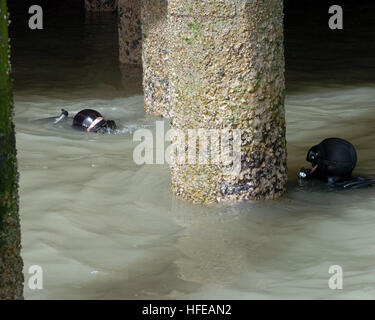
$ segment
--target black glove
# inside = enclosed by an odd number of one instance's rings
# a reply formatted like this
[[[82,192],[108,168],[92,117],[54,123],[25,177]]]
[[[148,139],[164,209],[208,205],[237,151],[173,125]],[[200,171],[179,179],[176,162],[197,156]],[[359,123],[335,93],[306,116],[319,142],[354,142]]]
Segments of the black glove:
[[[298,174],[298,178],[301,179],[310,179],[312,177],[311,170],[309,169],[302,168],[299,172]]]
[[[107,128],[111,130],[116,130],[117,128],[115,121],[111,120],[107,120]]]

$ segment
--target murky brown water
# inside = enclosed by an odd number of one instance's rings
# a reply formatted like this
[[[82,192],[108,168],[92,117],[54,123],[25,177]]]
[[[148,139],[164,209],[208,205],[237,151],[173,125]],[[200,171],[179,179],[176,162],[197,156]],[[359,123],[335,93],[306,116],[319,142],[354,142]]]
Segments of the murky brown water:
[[[107,14],[99,17],[84,17],[83,12],[68,19],[62,14],[48,21],[44,30],[33,33],[20,24],[13,30],[13,42],[17,138],[19,156],[21,209],[25,276],[30,265],[41,265],[44,271],[44,290],[34,291],[25,286],[25,298],[30,299],[93,299],[170,299],[333,298],[374,298],[375,294],[375,188],[341,192],[327,192],[318,187],[308,189],[297,187],[296,172],[305,164],[305,153],[310,146],[329,136],[339,136],[350,140],[358,148],[359,162],[356,172],[365,175],[375,175],[375,126],[375,73],[374,44],[368,39],[374,39],[375,29],[351,23],[356,32],[340,35],[322,34],[304,20],[299,27],[289,26],[287,30],[287,113],[290,187],[284,198],[273,202],[243,203],[231,206],[196,206],[174,199],[170,192],[169,171],[167,166],[136,166],[132,158],[134,145],[131,133],[138,128],[155,126],[155,118],[144,115],[140,73],[133,69],[124,70],[124,81],[117,62],[116,15]],[[124,133],[114,136],[99,136],[82,134],[44,125],[36,126],[31,120],[57,115],[62,107],[72,112],[88,107],[98,109],[107,117],[117,119]],[[328,288],[328,267],[339,264],[344,269],[344,291],[333,291]]]

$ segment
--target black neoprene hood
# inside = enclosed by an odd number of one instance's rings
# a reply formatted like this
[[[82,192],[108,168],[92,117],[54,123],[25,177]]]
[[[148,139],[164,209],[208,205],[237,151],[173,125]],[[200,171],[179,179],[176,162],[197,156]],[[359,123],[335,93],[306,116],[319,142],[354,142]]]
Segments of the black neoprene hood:
[[[102,115],[98,112],[94,110],[90,109],[85,109],[76,114],[73,120],[73,127],[78,128],[83,130],[87,130],[93,123],[96,119],[101,117],[102,119]],[[103,119],[94,126],[91,130],[91,131],[95,132],[100,129],[107,122]]]
[[[322,141],[320,144],[313,147],[309,150],[307,157],[307,161],[312,163],[313,165],[318,165],[318,173],[328,176],[349,177],[357,164],[357,154],[353,145],[349,142],[343,139],[337,138],[329,138]]]

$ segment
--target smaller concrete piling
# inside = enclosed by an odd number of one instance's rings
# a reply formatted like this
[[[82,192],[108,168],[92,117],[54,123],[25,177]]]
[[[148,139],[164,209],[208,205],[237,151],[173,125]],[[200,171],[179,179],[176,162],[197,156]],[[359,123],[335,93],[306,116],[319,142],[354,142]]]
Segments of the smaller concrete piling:
[[[0,0],[0,10],[1,14],[0,21],[0,300],[4,300],[23,299],[23,262],[20,255],[21,247],[21,238],[19,212],[18,191],[18,183],[17,156],[14,125],[13,124],[13,101],[11,76],[10,51],[8,33],[9,16],[5,0]]]
[[[168,23],[167,16],[168,0],[141,0],[142,10],[142,34],[143,48],[142,52],[143,68],[143,82],[145,101],[145,109],[146,113],[159,116],[169,117],[169,91],[168,68]]]
[[[119,22],[119,62],[125,64],[129,64],[142,65],[142,42],[141,19],[141,11],[140,0],[119,0],[118,6]]]

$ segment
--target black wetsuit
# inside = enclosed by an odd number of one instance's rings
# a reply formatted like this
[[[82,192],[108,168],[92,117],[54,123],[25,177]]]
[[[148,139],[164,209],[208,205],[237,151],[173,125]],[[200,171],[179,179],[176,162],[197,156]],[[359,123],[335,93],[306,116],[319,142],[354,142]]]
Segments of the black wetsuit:
[[[74,118],[69,118],[69,114],[66,110],[62,109],[60,116],[54,117],[38,120],[36,122],[47,122],[53,125],[59,125],[68,128],[73,128],[82,131],[98,133],[115,133],[117,128],[115,121],[111,120],[105,120],[100,113],[94,110],[90,109],[85,109],[77,113]]]
[[[308,152],[306,160],[312,164],[312,169],[301,169],[298,174],[301,183],[307,180],[318,179],[326,183],[328,188],[337,190],[340,189],[356,189],[373,185],[375,185],[375,179],[358,176],[353,176],[352,174],[357,162],[357,154],[353,145],[349,142],[343,139],[337,138],[330,138],[322,141],[320,144],[313,147]]]

